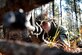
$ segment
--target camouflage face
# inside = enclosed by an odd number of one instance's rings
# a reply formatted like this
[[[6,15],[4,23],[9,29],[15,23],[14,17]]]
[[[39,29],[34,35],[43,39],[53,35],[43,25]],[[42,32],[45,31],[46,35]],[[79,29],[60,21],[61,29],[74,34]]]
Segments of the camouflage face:
[[[45,32],[48,32],[50,29],[50,22],[46,21],[43,21],[41,25]]]

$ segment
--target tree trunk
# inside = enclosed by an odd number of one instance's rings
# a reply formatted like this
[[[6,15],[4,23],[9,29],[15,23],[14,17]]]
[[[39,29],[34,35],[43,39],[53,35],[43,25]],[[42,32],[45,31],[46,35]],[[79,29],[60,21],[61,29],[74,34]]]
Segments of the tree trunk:
[[[60,12],[61,24],[62,26],[62,8],[61,1],[63,0],[60,0]]]
[[[78,31],[78,20],[77,11],[76,4],[77,6],[76,1],[76,0],[74,0],[74,8],[76,19],[76,23],[77,23],[76,27],[77,29],[76,30]]]
[[[53,17],[55,16],[54,7],[54,0],[52,3],[52,7]]]

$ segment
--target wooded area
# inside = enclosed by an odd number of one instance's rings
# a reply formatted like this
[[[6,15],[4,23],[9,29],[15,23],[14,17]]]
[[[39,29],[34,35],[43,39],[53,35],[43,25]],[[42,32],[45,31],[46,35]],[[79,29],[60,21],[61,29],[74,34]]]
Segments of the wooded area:
[[[3,55],[81,55],[82,53],[82,0],[0,0],[0,54]]]

